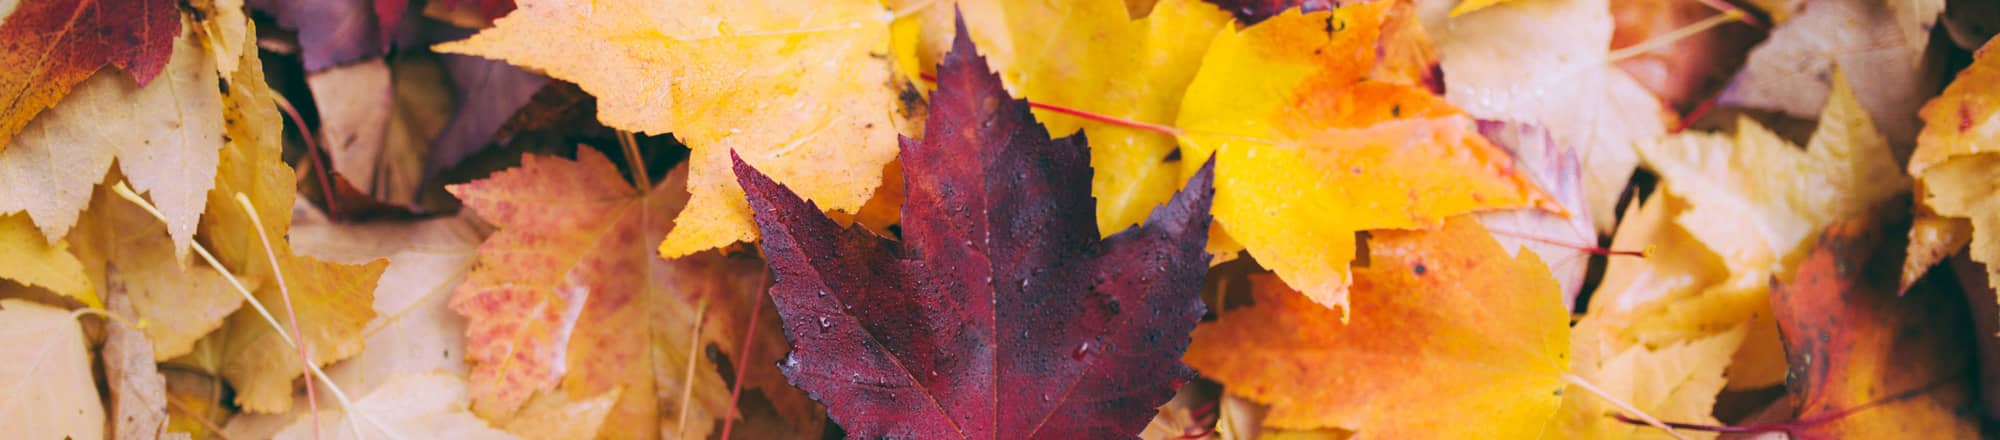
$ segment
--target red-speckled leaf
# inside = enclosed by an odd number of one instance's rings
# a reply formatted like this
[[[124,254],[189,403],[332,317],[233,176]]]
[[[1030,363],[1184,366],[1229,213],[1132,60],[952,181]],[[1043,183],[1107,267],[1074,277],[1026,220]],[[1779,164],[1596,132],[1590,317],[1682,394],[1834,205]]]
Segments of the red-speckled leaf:
[[[1178,360],[1190,341],[1188,335],[1206,309],[1197,295],[1209,256],[1204,252],[1213,167],[1207,167],[1143,225],[1100,240],[1095,224],[1087,151],[1080,136],[1052,140],[1023,101],[1009,97],[961,28],[954,48],[941,64],[924,140],[904,140],[901,149],[908,190],[901,244],[854,227],[843,229],[814,206],[739,159],[735,168],[763,235],[762,248],[777,278],[771,293],[793,350],[780,367],[790,381],[824,404],[849,435],[859,438],[1115,438],[1135,436],[1192,372]]]
[[[1972,345],[1967,337],[1973,334],[1960,298],[1954,290],[1919,287],[1903,296],[1896,295],[1900,255],[1892,255],[1901,243],[1885,246],[1882,224],[1864,219],[1833,224],[1822,236],[1820,243],[1805,257],[1791,283],[1774,283],[1771,292],[1772,310],[1781,332],[1790,368],[1787,381],[1790,400],[1798,408],[1792,422],[1776,424],[1797,439],[1870,438],[1980,438],[1976,413],[1962,410],[1972,404]],[[1887,205],[1880,212],[1898,211],[1905,208]]]
[[[46,0],[20,2],[0,21],[0,66],[9,66],[0,70],[0,112],[0,150],[4,150],[11,141],[37,114],[53,106],[75,86],[107,64],[119,67],[144,86],[163,70],[171,54],[173,41],[181,31],[179,12],[173,0]]]

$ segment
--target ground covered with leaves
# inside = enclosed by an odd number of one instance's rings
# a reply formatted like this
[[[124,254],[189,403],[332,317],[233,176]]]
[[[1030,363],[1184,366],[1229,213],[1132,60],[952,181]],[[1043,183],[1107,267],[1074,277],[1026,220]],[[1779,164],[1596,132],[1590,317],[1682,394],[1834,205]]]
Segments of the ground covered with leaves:
[[[1963,0],[0,0],[0,361],[0,437],[31,439],[244,439],[1391,438],[1991,438],[2000,427],[2000,55],[1985,52],[2000,23],[1994,2]]]

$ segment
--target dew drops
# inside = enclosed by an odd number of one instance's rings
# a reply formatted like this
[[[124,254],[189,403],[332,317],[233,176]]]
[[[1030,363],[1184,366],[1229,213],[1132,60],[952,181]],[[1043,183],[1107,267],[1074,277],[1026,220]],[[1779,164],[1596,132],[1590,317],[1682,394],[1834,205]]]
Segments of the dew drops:
[[[824,290],[820,290],[816,292],[816,296],[823,298],[827,296],[828,292]]]
[[[819,327],[821,332],[825,333],[829,331],[831,326],[831,321],[826,317],[822,316],[818,318]]]
[[[1072,358],[1076,360],[1082,360],[1088,354],[1092,347],[1091,342],[1085,341],[1077,347],[1072,353]]]

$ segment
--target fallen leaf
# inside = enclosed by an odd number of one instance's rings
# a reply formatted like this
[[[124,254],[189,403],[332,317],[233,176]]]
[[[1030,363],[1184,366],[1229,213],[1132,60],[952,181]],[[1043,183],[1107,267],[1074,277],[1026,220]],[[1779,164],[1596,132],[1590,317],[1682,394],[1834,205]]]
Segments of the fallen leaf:
[[[282,161],[280,140],[282,125],[275,106],[275,93],[266,86],[263,66],[255,50],[246,50],[235,75],[224,83],[225,136],[214,189],[208,192],[208,206],[215,207],[202,216],[198,231],[220,262],[239,276],[268,280],[251,293],[258,301],[275,312],[287,335],[302,333],[310,360],[322,365],[350,357],[361,350],[365,325],[373,318],[372,291],[387,262],[379,261],[364,265],[335,264],[295,255],[283,238],[290,227],[296,179],[291,168]],[[255,311],[240,309],[230,317],[222,330],[211,334],[205,342],[220,345],[220,373],[237,389],[236,403],[247,412],[283,412],[290,408],[293,380],[301,375],[299,352]],[[254,208],[259,221],[254,221],[237,200],[239,193]],[[291,315],[285,312],[288,295],[301,332],[292,332]],[[270,237],[269,249],[260,237]],[[254,39],[241,44],[254,45]]]
[[[425,16],[447,22],[459,27],[476,29],[490,27],[495,20],[504,16],[516,8],[514,0],[437,0],[426,2],[422,12]]]
[[[386,53],[398,32],[407,0],[247,0],[246,4],[252,10],[262,12],[276,19],[277,28],[297,32],[302,61],[307,72],[315,72],[365,59],[379,57]]]
[[[24,211],[53,243],[70,229],[115,158],[136,191],[146,194],[166,217],[177,254],[184,256],[196,230],[196,223],[207,205],[204,198],[215,181],[218,148],[224,135],[222,99],[218,92],[214,57],[202,47],[195,32],[180,32],[180,37],[171,41],[174,55],[158,69],[160,81],[142,84],[108,69],[83,81],[54,108],[27,124],[0,155],[0,213]],[[181,25],[177,12],[171,24],[178,33]]]
[[[114,285],[122,290],[137,319],[147,322],[139,331],[145,335],[154,361],[163,361],[191,353],[198,340],[224,325],[225,319],[244,305],[243,297],[222,273],[202,263],[176,264],[173,244],[164,225],[141,208],[101,186],[69,237],[92,285],[99,291],[110,291]],[[256,279],[238,279],[249,288],[256,288],[263,282]]]
[[[555,440],[564,439],[583,440],[597,438],[607,416],[619,400],[622,390],[615,389],[600,395],[572,401],[561,393],[541,393],[524,405],[522,409],[503,424],[503,430],[525,439],[542,439]],[[675,438],[667,435],[663,432],[662,437]]]
[[[1549,131],[1539,126],[1507,122],[1481,120],[1477,122],[1479,132],[1497,146],[1511,153],[1522,172],[1531,177],[1536,185],[1546,190],[1556,203],[1568,208],[1568,216],[1537,209],[1521,209],[1482,213],[1477,216],[1511,257],[1523,249],[1531,250],[1546,262],[1552,275],[1559,282],[1565,307],[1574,307],[1588,271],[1592,254],[1587,250],[1596,247],[1597,239],[1590,212],[1585,209],[1584,174],[1577,151],[1555,140]]]
[[[1926,104],[1918,115],[1926,122],[1908,166],[1909,175],[1918,180],[1918,203],[1937,215],[1916,219],[1912,232],[1910,258],[1916,259],[1939,253],[1955,252],[1958,247],[1951,244],[1970,236],[1970,258],[1987,266],[1989,283],[2000,282],[2000,256],[2000,214],[2000,204],[1995,204],[1990,196],[1996,189],[1994,174],[2000,159],[2000,149],[1994,149],[1996,135],[2000,137],[2000,118],[1993,117],[2000,108],[1992,97],[2000,94],[1994,84],[2000,80],[2000,57],[1989,53],[1994,44],[1989,44],[1975,53],[1973,62],[1955,78],[1941,94]],[[1907,261],[1904,277],[1914,279],[1936,261]],[[1927,245],[1943,249],[1928,251],[1913,247]],[[1940,236],[1937,240],[1919,240],[1928,235]]]
[[[902,142],[907,191],[901,245],[857,228],[841,228],[816,207],[740,158],[735,166],[764,236],[761,245],[778,282],[770,291],[793,350],[779,365],[787,378],[821,402],[850,437],[947,436],[962,438],[1101,438],[1136,435],[1191,372],[1177,362],[1187,334],[1204,310],[1198,295],[1207,256],[1202,250],[1211,173],[1198,172],[1186,191],[1155,212],[1146,224],[1099,240],[1094,204],[1083,189],[1090,178],[1085,145],[1076,137],[1054,139],[1033,119],[1026,102],[1009,97],[961,25],[954,47],[937,69],[940,88],[932,95],[926,138]]]
[[[0,151],[7,150],[11,140],[42,112],[56,105],[75,87],[108,65],[118,67],[140,86],[148,84],[167,67],[176,36],[182,34],[180,13],[174,2],[166,0],[108,0],[104,1],[45,1],[11,2],[0,13],[0,41],[9,42],[0,48],[0,65],[15,66],[0,74],[0,100],[8,103],[0,109]]]
[[[92,439],[104,438],[107,422],[92,371],[91,358],[81,327],[69,311],[18,299],[0,299],[0,354],[6,358],[0,365],[0,400],[0,426],[6,426],[9,434],[29,438],[59,438]]]
[[[1622,325],[1619,319],[1599,316],[1585,316],[1574,328],[1571,348],[1573,373],[1608,394],[1657,419],[1711,425],[1719,423],[1711,413],[1717,397],[1728,381],[1723,372],[1748,335],[1749,325],[1740,325],[1730,330],[1692,340],[1651,347],[1645,344],[1622,344],[1605,337]],[[1564,389],[1562,403],[1548,431],[1562,434],[1563,438],[1593,439],[1674,438],[1649,426],[1626,423],[1614,418],[1624,410],[1579,385],[1572,384]],[[1688,438],[1714,438],[1712,433],[1680,432]]]
[[[107,337],[102,349],[101,358],[106,384],[109,390],[111,417],[109,421],[114,439],[158,439],[167,434],[168,413],[165,378],[158,371],[151,345],[146,335],[126,325],[132,323],[143,322],[124,293],[124,286],[113,284],[107,291],[107,312],[121,319],[106,324]]]
[[[1224,15],[1198,0],[1167,0],[1157,3],[1150,14],[1140,19],[1127,19],[1122,0],[1092,0],[1071,2],[994,1],[958,3],[965,9],[995,8],[983,22],[967,14],[968,31],[984,51],[1010,93],[1039,104],[1077,110],[1124,121],[1158,125],[1172,124],[1185,91],[1215,33],[1228,21]],[[1054,136],[1066,136],[1083,130],[1089,140],[1093,172],[1092,194],[1097,201],[1099,232],[1110,233],[1141,223],[1152,210],[1167,201],[1183,183],[1174,135],[1084,118],[1044,109],[1033,112]],[[918,18],[923,20],[922,49],[910,63],[933,67],[948,49],[955,8],[930,5]]]
[[[184,433],[195,439],[209,439],[222,421],[229,420],[234,413],[225,403],[224,388],[221,380],[198,372],[171,368],[160,370],[166,379],[166,394],[169,420],[167,430],[171,433]]]
[[[487,420],[508,420],[536,392],[559,392],[576,401],[621,388],[620,400],[606,422],[606,436],[651,436],[643,433],[675,432],[702,439],[730,409],[730,386],[718,372],[717,362],[687,345],[714,346],[733,359],[749,326],[750,305],[732,306],[765,286],[765,275],[754,265],[733,264],[713,251],[669,261],[660,259],[652,246],[678,225],[669,216],[687,203],[687,170],[681,167],[643,192],[622,179],[613,164],[593,149],[580,148],[576,160],[527,155],[520,166],[471,183],[449,187],[469,208],[499,229],[480,246],[478,264],[453,295],[450,308],[467,317],[466,345],[474,410]],[[783,385],[769,365],[777,361],[777,353],[766,353],[760,360],[731,359],[763,370],[760,390],[776,402],[805,401],[804,395]],[[772,328],[757,343],[775,351],[779,337]],[[815,411],[806,403],[794,415],[810,420]],[[703,301],[712,304],[707,312],[696,311]],[[680,425],[681,413],[688,412],[687,425]],[[692,383],[687,382],[690,367],[695,368]],[[774,320],[757,323],[775,327]]]
[[[1674,221],[1719,257],[1730,270],[1730,278],[1722,284],[1752,297],[1762,297],[1770,276],[1789,274],[1799,254],[1819,230],[1834,220],[1862,213],[1908,189],[1908,179],[1897,172],[1889,145],[1877,131],[1844,82],[1838,81],[1821,114],[1819,126],[1803,151],[1752,120],[1741,118],[1735,135],[1690,132],[1640,144],[1637,148],[1648,166],[1658,172],[1665,190],[1688,201],[1690,207]],[[1761,310],[1762,299],[1752,299],[1736,312],[1705,317],[1714,322],[1741,322]]]
[[[897,95],[889,83],[888,40],[889,15],[876,0],[825,1],[804,9],[790,1],[766,0],[748,2],[703,0],[582,2],[574,0],[524,0],[515,11],[471,39],[436,46],[439,51],[499,59],[575,83],[599,99],[599,118],[610,127],[649,134],[671,133],[690,147],[689,201],[659,252],[665,257],[676,257],[757,238],[740,186],[730,180],[728,152],[735,151],[798,188],[828,210],[852,211],[863,205],[881,181],[881,165],[894,158],[893,128],[888,114]]]
[[[1561,200],[1570,213],[1586,213],[1599,232],[1610,232],[1616,219],[1617,204],[1639,160],[1632,144],[1664,135],[1675,118],[1663,102],[1613,64],[1609,56],[1614,25],[1608,0],[1556,0],[1509,3],[1450,20],[1432,32],[1437,42],[1447,99],[1477,118],[1531,124],[1546,128],[1556,143],[1575,148],[1583,173],[1582,204]],[[1551,190],[1548,181],[1536,181]]]
[[[1958,297],[1945,289],[1923,289],[1900,296],[1896,294],[1896,262],[1877,251],[1887,249],[1881,224],[1865,219],[1841,222],[1829,227],[1816,247],[1804,258],[1791,282],[1773,282],[1771,300],[1791,366],[1788,395],[1798,408],[1790,423],[1781,424],[1793,438],[1979,438],[1980,425],[1974,413],[1960,409],[1972,403],[1972,346],[1967,336],[1972,335]]]
[[[1621,0],[1609,2],[1615,25],[1609,46],[1623,52],[1614,62],[1619,68],[1676,111],[1692,111],[1716,92],[1743,63],[1750,49],[1767,36],[1765,29],[1747,24],[1741,19],[1723,21],[1712,28],[1681,35],[1706,21],[1722,19],[1728,13],[1716,10],[1710,2],[1695,0]]]
[[[1569,327],[1557,284],[1531,252],[1511,258],[1476,220],[1457,216],[1433,231],[1380,231],[1369,239],[1370,266],[1356,269],[1353,319],[1317,305],[1267,276],[1253,279],[1254,306],[1225,312],[1216,322],[1198,327],[1185,362],[1224,385],[1227,392],[1272,405],[1263,425],[1285,429],[1341,428],[1354,431],[1357,438],[1408,438],[1416,435],[1449,438],[1532,438],[1540,434],[1558,407],[1568,365]]]
[[[1347,302],[1357,231],[1434,228],[1447,216],[1474,211],[1532,206],[1561,210],[1513,166],[1511,158],[1476,132],[1472,119],[1422,87],[1364,80],[1375,62],[1376,42],[1392,2],[1373,2],[1305,15],[1290,11],[1239,32],[1222,32],[1216,37],[1188,91],[1178,121],[1183,157],[1216,156],[1215,224],[1287,283],[1322,305],[1342,309]],[[1195,172],[1196,161],[1182,161],[1184,174]],[[1218,248],[1211,251],[1222,255],[1234,249]]]
[[[494,135],[545,86],[551,82],[548,78],[505,63],[472,56],[439,54],[440,59],[451,83],[452,98],[457,108],[430,146],[422,181],[431,182],[443,171],[456,165],[496,140]],[[499,1],[511,6],[511,0],[478,0],[488,2]],[[450,1],[432,1],[429,5],[445,4]]]
[[[1926,12],[1914,9],[1925,0],[1809,0],[1792,20],[1772,29],[1770,37],[1750,51],[1745,65],[1730,81],[1717,100],[1722,105],[1775,111],[1798,118],[1811,119],[1824,107],[1833,88],[1833,71],[1837,64],[1853,86],[1859,102],[1891,144],[1906,147],[1913,142],[1920,126],[1916,111],[1934,93],[1942,77],[1942,63],[1925,61],[1925,48],[1929,40],[1928,27],[1912,36],[1903,28]],[[1933,22],[1944,2],[1936,1],[1937,8],[1927,12]]]
[[[27,216],[16,214],[0,214],[0,279],[12,280],[30,286],[43,288],[76,299],[89,306],[101,307],[103,302],[91,284],[83,265],[70,250],[68,241],[46,242]]]
[[[319,432],[315,432],[311,418],[303,418],[277,434],[275,439],[288,440],[325,439],[344,440],[359,440],[373,438],[512,439],[517,437],[492,427],[472,414],[466,407],[466,385],[462,379],[447,374],[406,374],[388,378],[382,386],[356,401],[351,408],[321,410]],[[361,432],[357,433],[348,427],[350,423],[359,424]]]
[[[330,378],[351,394],[366,394],[397,374],[441,372],[463,377],[468,371],[465,361],[465,319],[449,309],[450,292],[474,266],[476,250],[487,229],[467,215],[414,222],[379,222],[350,225],[321,220],[295,222],[289,240],[299,253],[337,263],[360,264],[383,258],[390,260],[374,292],[375,319],[367,324],[363,351],[325,370]]]
[[[446,72],[439,59],[418,54],[397,56],[391,60],[369,60],[312,73],[305,78],[319,109],[321,145],[336,173],[372,200],[391,206],[412,206],[425,176],[432,143],[446,127],[448,115],[456,113],[453,97],[448,92]],[[338,216],[342,209],[331,209]]]

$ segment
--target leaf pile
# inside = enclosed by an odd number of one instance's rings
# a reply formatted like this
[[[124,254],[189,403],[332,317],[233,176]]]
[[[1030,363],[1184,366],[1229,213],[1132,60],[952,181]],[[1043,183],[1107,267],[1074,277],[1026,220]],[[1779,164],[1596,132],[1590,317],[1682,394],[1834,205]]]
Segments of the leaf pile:
[[[1983,438],[2000,418],[2000,205],[1991,201],[2000,181],[2000,57],[1990,53],[2000,10],[1977,0],[660,0],[29,0],[0,7],[0,230],[0,430],[10,437],[98,439],[1201,438]]]

